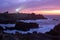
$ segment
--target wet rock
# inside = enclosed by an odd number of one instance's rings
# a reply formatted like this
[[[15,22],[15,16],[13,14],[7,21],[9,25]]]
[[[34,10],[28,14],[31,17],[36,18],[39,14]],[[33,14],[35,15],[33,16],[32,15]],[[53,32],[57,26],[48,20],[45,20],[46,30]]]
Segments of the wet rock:
[[[3,30],[3,27],[0,26],[0,30]]]
[[[49,36],[41,33],[37,33],[35,30],[35,32],[26,34],[22,34],[18,32],[14,33],[16,34],[4,33],[1,35],[3,37],[0,39],[5,40],[52,40]]]
[[[59,35],[60,35],[60,23],[54,27],[54,29],[49,32],[47,32],[47,34],[54,35],[54,36]]]
[[[17,31],[18,30],[27,31],[32,28],[38,28],[38,24],[34,23],[29,23],[21,22],[17,22],[15,27]]]
[[[6,27],[5,31],[6,30],[15,30],[15,27]]]

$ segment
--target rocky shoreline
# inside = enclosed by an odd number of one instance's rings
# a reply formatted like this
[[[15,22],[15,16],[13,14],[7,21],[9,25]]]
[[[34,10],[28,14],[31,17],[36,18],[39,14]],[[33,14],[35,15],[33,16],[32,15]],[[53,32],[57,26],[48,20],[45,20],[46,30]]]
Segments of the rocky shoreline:
[[[0,31],[0,40],[52,40],[52,38],[47,35],[40,33],[35,32],[26,34],[22,34],[17,32],[14,34],[4,33],[6,32]]]
[[[8,13],[8,10],[7,12],[1,13],[0,14],[0,21],[5,20],[30,20],[43,19],[47,19],[47,18],[40,14],[37,15],[34,13],[29,14],[31,13]]]
[[[56,25],[54,29],[49,32],[43,33],[45,34],[41,33],[37,33],[35,30],[33,33],[31,33],[24,34],[17,32],[14,34],[7,33],[3,32],[3,30],[4,29],[0,28],[0,40],[60,40],[60,24]]]
[[[20,22],[15,22],[15,27],[5,27],[5,29],[3,29],[1,26],[0,29],[4,30],[16,30],[27,31],[34,28],[38,28],[39,27],[37,23],[32,23]]]

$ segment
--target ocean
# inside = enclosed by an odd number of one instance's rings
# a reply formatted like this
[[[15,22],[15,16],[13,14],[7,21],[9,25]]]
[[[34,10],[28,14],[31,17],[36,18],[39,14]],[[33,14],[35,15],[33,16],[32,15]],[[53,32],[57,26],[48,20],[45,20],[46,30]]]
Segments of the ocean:
[[[19,21],[28,22],[26,23],[33,22],[39,24],[39,28],[30,29],[29,31],[25,31],[15,30],[4,30],[4,32],[11,33],[13,33],[18,32],[23,34],[30,33],[34,32],[35,30],[38,34],[39,32],[44,33],[48,32],[55,27],[55,25],[59,24],[60,22],[60,15],[43,15],[47,18],[49,19],[43,19],[31,20],[17,20]],[[0,24],[0,26],[4,27],[2,28],[9,27],[14,27],[16,25],[14,24]]]

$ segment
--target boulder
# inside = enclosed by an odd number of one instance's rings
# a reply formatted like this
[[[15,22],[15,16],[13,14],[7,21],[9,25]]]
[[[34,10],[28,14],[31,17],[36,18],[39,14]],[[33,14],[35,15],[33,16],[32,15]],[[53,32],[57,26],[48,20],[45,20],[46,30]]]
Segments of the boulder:
[[[60,23],[54,27],[54,29],[49,32],[46,33],[52,35],[53,35],[57,36],[55,35],[60,35]]]
[[[15,26],[16,30],[21,30],[26,31],[32,28],[38,28],[38,24],[34,23],[29,23],[21,22],[17,22]]]

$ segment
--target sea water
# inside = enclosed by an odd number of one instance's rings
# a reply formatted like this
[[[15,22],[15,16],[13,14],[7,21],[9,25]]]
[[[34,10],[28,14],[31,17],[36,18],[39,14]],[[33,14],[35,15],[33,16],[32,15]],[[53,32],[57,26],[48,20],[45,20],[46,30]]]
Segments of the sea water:
[[[35,30],[38,34],[39,32],[43,33],[48,32],[55,27],[55,25],[59,24],[60,22],[60,16],[55,17],[57,16],[44,16],[48,18],[49,19],[45,19],[35,20],[17,20],[20,21],[30,23],[31,22],[39,24],[39,28],[30,29],[29,31],[25,31],[15,30],[6,30],[3,32],[12,33],[18,32],[23,34],[30,33],[34,32]],[[14,24],[0,24],[0,26],[4,26],[3,27],[5,26],[10,27],[14,27],[16,25]],[[57,20],[52,20],[55,19]]]

